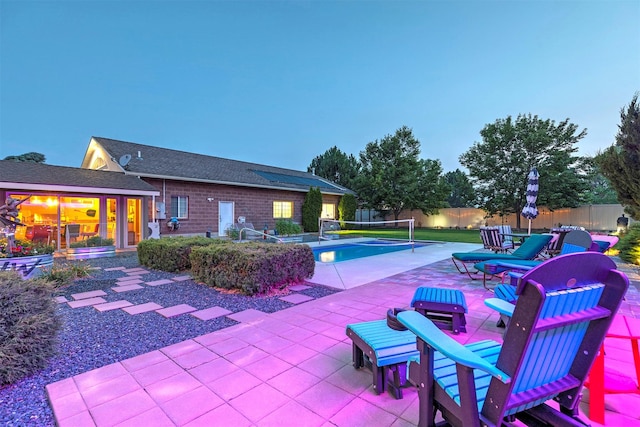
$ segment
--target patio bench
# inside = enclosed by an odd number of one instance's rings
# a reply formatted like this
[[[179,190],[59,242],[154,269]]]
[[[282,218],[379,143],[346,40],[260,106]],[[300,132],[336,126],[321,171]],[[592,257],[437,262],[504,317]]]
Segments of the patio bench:
[[[407,380],[407,363],[410,359],[420,357],[416,345],[416,335],[409,330],[401,331],[390,329],[385,319],[346,325],[346,334],[352,341],[353,366],[357,369],[366,366],[371,369],[373,376],[373,386],[377,394],[382,393],[387,385],[396,399],[402,399],[402,392],[401,387],[405,385]]]
[[[439,328],[446,328],[450,327],[453,333],[466,332],[466,322],[465,313],[468,312],[465,298],[463,292],[456,289],[425,287],[418,287],[415,292],[411,304],[417,312],[432,320]]]

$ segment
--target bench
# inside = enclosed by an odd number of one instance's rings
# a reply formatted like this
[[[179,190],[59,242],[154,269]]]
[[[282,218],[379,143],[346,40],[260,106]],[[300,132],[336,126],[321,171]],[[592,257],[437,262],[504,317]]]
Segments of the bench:
[[[370,368],[373,374],[373,386],[377,394],[382,393],[387,385],[396,399],[402,399],[402,392],[401,387],[406,384],[407,372],[407,362],[412,358],[420,356],[416,346],[416,337],[410,330],[400,331],[389,328],[386,320],[371,321],[347,325],[346,334],[352,341],[353,366],[357,369],[366,366]]]
[[[418,287],[415,292],[411,304],[417,312],[432,320],[439,328],[450,328],[455,335],[461,332],[466,332],[466,319],[464,314],[468,312],[464,295],[461,290],[444,288]]]

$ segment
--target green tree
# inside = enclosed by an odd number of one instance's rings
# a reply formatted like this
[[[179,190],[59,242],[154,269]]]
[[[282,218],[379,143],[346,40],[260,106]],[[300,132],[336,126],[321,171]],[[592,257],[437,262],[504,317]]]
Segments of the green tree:
[[[618,203],[617,194],[606,177],[602,173],[594,157],[582,157],[583,169],[586,174],[586,178],[588,181],[588,188],[584,195],[584,202],[588,204],[613,204]]]
[[[640,220],[640,105],[638,101],[638,94],[636,93],[627,108],[621,108],[621,118],[615,144],[600,153],[596,157],[596,161],[603,174],[609,181],[616,192],[619,202],[625,207],[625,211],[634,219]]]
[[[445,206],[446,187],[440,177],[442,170],[439,161],[419,159],[420,149],[420,142],[414,137],[410,128],[403,126],[397,130],[394,135],[387,135],[381,140],[368,143],[360,155],[361,172],[356,181],[356,190],[360,199],[365,207],[384,212],[392,212],[397,220],[401,211],[405,209],[420,209],[426,214],[436,213],[439,208]]]
[[[309,191],[306,195],[302,207],[302,225],[304,230],[308,232],[316,232],[319,230],[318,219],[321,215],[322,211],[322,195],[318,187],[311,187]]]
[[[307,169],[308,172],[312,172],[318,176],[322,177],[346,188],[353,189],[354,181],[358,174],[360,169],[360,165],[357,159],[352,155],[348,155],[334,146],[321,155],[315,157]]]
[[[340,200],[338,206],[339,219],[341,222],[341,228],[349,228],[349,225],[342,222],[343,221],[355,221],[356,216],[357,204],[356,199],[354,195],[349,193],[343,195]]]
[[[577,207],[582,201],[587,185],[585,174],[581,169],[580,158],[576,156],[577,144],[586,134],[586,130],[577,131],[578,127],[567,119],[557,124],[551,120],[543,120],[530,115],[519,115],[514,121],[510,115],[505,119],[499,119],[494,123],[486,125],[481,131],[482,142],[477,142],[458,159],[469,171],[469,175],[476,192],[478,206],[487,211],[489,215],[517,213],[517,228],[520,228],[521,217],[520,213],[526,201],[527,176],[532,167],[537,167],[539,174],[539,191],[537,204],[546,206],[552,210],[567,207]]]
[[[459,169],[444,174],[444,180],[449,188],[449,195],[448,193],[447,201],[450,207],[472,207],[475,203],[475,191],[467,175]]]
[[[15,156],[8,156],[3,159],[8,160],[20,162],[39,163],[45,163],[46,160],[44,155],[40,153],[34,152],[29,152],[21,155]]]

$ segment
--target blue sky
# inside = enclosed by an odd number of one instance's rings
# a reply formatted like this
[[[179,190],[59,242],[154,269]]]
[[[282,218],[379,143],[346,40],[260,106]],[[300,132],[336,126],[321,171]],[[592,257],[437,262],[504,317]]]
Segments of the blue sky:
[[[589,133],[579,144],[579,153],[590,156],[614,142],[621,110],[640,89],[640,1],[224,1],[54,1],[0,0],[0,158],[32,151],[43,153],[50,165],[79,166],[92,135],[305,171],[313,158],[333,146],[356,156],[369,143],[407,125],[421,143],[423,158],[440,159],[445,172],[459,168],[458,157],[480,138],[480,129],[498,119],[529,113],[558,122],[567,118]]]

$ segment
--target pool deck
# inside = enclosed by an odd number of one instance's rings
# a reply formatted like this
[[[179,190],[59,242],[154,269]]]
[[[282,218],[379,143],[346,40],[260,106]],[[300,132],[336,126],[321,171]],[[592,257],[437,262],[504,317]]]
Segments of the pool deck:
[[[251,310],[235,317],[241,322],[237,325],[59,381],[46,387],[58,426],[320,426],[394,426],[417,426],[419,401],[413,388],[404,388],[404,399],[396,400],[388,393],[377,395],[372,387],[371,372],[353,369],[351,343],[344,331],[348,324],[384,318],[388,307],[407,307],[416,288],[424,285],[456,288],[464,292],[469,310],[467,317],[467,333],[451,336],[463,343],[486,339],[502,340],[502,329],[496,327],[497,314],[484,305],[483,300],[494,295],[483,288],[481,282],[472,280],[456,271],[450,259],[452,252],[478,249],[479,245],[444,243],[410,253],[396,253],[374,256],[330,266],[317,265],[316,273],[310,281],[346,290],[326,297],[305,302],[272,314]],[[640,426],[640,414],[632,408],[640,408],[640,394],[606,395],[606,426]],[[612,342],[608,347],[607,357],[615,360],[619,371],[634,372],[629,344]],[[635,281],[622,305],[621,314],[640,318],[640,279],[635,272],[629,272],[630,278]],[[587,420],[589,393],[587,389],[581,406],[582,418],[596,427],[600,424]]]

